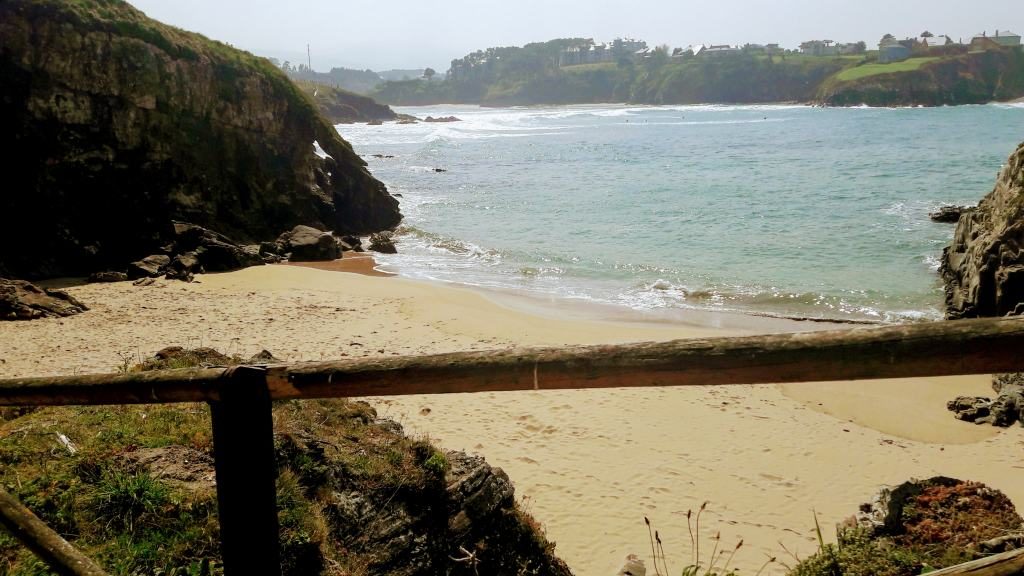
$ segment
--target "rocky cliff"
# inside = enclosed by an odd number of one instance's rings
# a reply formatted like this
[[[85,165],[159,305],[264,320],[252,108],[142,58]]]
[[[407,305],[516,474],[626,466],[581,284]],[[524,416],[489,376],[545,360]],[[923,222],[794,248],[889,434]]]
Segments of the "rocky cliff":
[[[1024,95],[1024,53],[1017,50],[965,54],[928,63],[917,70],[878,74],[843,82],[830,80],[820,84],[817,100],[823,104],[833,106],[855,106],[865,104],[871,106],[932,106],[974,104],[1016,99]]]
[[[269,62],[223,44],[153,21],[121,0],[10,0],[0,3],[0,151],[0,172],[5,180],[0,192],[0,264],[11,275],[30,278],[80,274],[126,263],[152,253],[173,234],[172,219],[196,223],[241,241],[268,240],[300,223],[344,233],[367,233],[395,227],[401,219],[396,202],[305,95]]]
[[[999,174],[995,187],[980,203],[976,210],[964,214],[957,224],[952,244],[944,250],[941,273],[946,284],[947,317],[954,318],[989,316],[1024,313],[1024,143],[1011,156]]]

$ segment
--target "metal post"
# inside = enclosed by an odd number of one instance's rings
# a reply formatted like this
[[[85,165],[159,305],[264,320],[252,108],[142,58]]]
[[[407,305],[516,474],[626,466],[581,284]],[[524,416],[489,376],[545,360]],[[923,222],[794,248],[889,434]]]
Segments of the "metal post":
[[[226,576],[280,575],[279,531],[276,504],[276,473],[271,398],[267,387],[265,369],[250,367],[239,367],[225,373],[224,383],[220,388],[220,399],[209,402],[211,409],[222,554]]]

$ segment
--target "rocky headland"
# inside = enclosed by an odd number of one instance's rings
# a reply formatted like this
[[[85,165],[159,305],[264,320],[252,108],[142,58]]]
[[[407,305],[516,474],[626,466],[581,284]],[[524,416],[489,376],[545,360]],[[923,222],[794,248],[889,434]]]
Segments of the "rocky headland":
[[[979,204],[977,208],[963,214],[958,220],[951,245],[943,251],[941,272],[945,285],[947,315],[950,319],[1021,314],[1024,310],[1024,143],[1010,157],[998,176],[994,189]]]
[[[895,67],[893,72],[869,75],[844,81],[839,80],[841,75],[827,79],[818,89],[817,103],[829,106],[855,106],[862,105],[892,107],[899,106],[932,106],[976,104],[1020,98],[1024,91],[1024,53],[1018,50],[1007,50],[964,54],[949,58],[942,58],[925,64],[916,70],[902,71]]]
[[[296,84],[313,99],[322,115],[334,124],[368,123],[370,122],[399,120],[399,115],[388,106],[377,102],[371,98],[357,94],[338,88],[314,82],[292,79]]]
[[[192,223],[245,244],[272,239],[300,224],[344,234],[367,234],[395,227],[401,218],[397,203],[306,95],[270,62],[215,41],[156,22],[122,1],[88,1],[75,2],[14,0],[0,4],[0,144],[5,185],[0,193],[0,210],[7,218],[0,230],[0,263],[4,276],[29,279],[87,275],[96,271],[123,269],[129,263],[154,254],[176,239],[173,221]]]

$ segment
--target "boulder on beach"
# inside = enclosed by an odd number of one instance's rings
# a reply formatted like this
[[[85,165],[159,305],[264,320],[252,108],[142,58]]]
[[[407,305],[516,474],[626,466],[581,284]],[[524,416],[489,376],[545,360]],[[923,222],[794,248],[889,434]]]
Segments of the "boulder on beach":
[[[0,320],[30,320],[39,318],[64,317],[87,311],[89,308],[64,291],[41,288],[29,282],[22,280],[12,280],[0,278]]]
[[[166,266],[170,263],[171,258],[165,254],[156,254],[145,257],[141,260],[130,263],[127,268],[127,278],[131,280],[157,276],[161,274]]]
[[[994,375],[992,382],[992,386],[997,395],[996,398],[961,396],[947,403],[947,409],[955,413],[957,419],[978,424],[989,424],[1001,427],[1007,427],[1019,421],[1024,426],[1024,374],[1020,373]]]
[[[299,225],[292,230],[283,234],[279,237],[278,242],[282,247],[283,251],[290,254],[289,259],[294,262],[327,261],[334,260],[342,257],[342,251],[337,240],[332,234],[309,226]]]
[[[108,283],[119,282],[128,280],[128,276],[125,272],[117,271],[98,271],[100,272],[95,272],[88,277],[87,282],[90,283]]]
[[[222,234],[197,225],[184,222],[173,222],[175,238],[172,251],[179,256],[185,256],[185,261],[181,264],[187,264],[192,268],[194,273],[207,272],[225,272],[263,264],[263,260],[257,250],[249,250]]]

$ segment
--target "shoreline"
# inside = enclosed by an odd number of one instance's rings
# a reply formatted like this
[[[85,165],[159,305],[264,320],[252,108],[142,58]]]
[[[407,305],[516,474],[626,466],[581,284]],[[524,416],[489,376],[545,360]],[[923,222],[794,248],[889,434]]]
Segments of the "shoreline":
[[[1024,97],[1008,100],[992,100],[985,102],[931,105],[922,103],[912,104],[895,104],[883,106],[879,105],[875,106],[867,104],[832,105],[817,101],[722,102],[678,103],[665,103],[597,102],[557,103],[498,103],[494,104],[463,102],[439,102],[427,104],[391,104],[392,107],[404,109],[465,106],[486,109],[517,108],[557,108],[577,106],[613,106],[658,108],[687,107],[728,106],[738,107],[749,106],[764,106],[857,109],[863,108],[874,109],[900,109],[933,108],[965,106],[986,106],[996,104],[1013,104],[1024,103]]]
[[[626,305],[600,302],[554,295],[518,291],[513,288],[486,287],[450,281],[404,277],[400,269],[393,271],[382,270],[371,252],[345,252],[343,259],[323,262],[286,262],[282,264],[335,272],[352,273],[374,277],[389,277],[473,292],[504,308],[523,313],[558,320],[608,321],[658,326],[682,325],[702,329],[713,328],[753,334],[832,330],[860,326],[875,326],[887,324],[881,321],[786,316],[781,314],[693,308],[662,308],[647,310],[633,308]]]
[[[938,474],[984,482],[1024,506],[1018,456],[1024,430],[984,428],[956,421],[945,409],[946,394],[980,395],[990,388],[986,376],[789,385],[767,385],[491,393],[369,398],[381,416],[397,420],[412,437],[428,438],[444,448],[480,453],[511,476],[521,503],[543,525],[561,557],[581,576],[614,574],[627,553],[643,554],[649,542],[643,515],[658,528],[675,564],[686,558],[686,512],[709,500],[705,538],[720,530],[725,543],[744,538],[747,544],[734,565],[754,573],[766,554],[779,555],[780,545],[805,557],[817,549],[812,507],[826,523],[841,521],[874,495],[879,486]],[[197,284],[163,281],[137,288],[129,282],[72,286],[67,289],[92,308],[88,313],[66,318],[0,324],[0,377],[112,372],[122,354],[149,355],[166,345],[206,346],[249,355],[265,348],[286,361],[424,354],[534,346],[604,344],[737,334],[739,330],[672,323],[586,320],[548,308],[548,314],[532,314],[470,289],[404,278],[345,274],[301,266],[272,265],[197,277]]]
[[[343,266],[344,259],[326,263],[298,263],[294,265],[334,272],[351,273],[371,277],[387,277],[393,280],[475,295],[508,312],[557,323],[568,322],[589,323],[657,330],[685,329],[685,338],[733,336],[837,330],[885,324],[790,318],[729,311],[678,309],[637,310],[627,306],[518,292],[512,289],[489,288],[443,281],[404,277],[398,272],[380,272],[371,253],[360,253],[357,264]],[[991,394],[988,384],[990,376],[974,375],[937,378],[858,380],[855,387],[843,381],[800,383],[774,385],[788,398],[801,403],[819,413],[909,440],[940,444],[968,444],[993,437],[999,433],[988,427],[948,427],[951,416],[943,411],[932,412],[926,417],[930,432],[921,432],[921,422],[908,422],[904,417],[922,403],[943,405],[966,389],[977,395]],[[906,397],[882,403],[896,385],[913,389]]]

